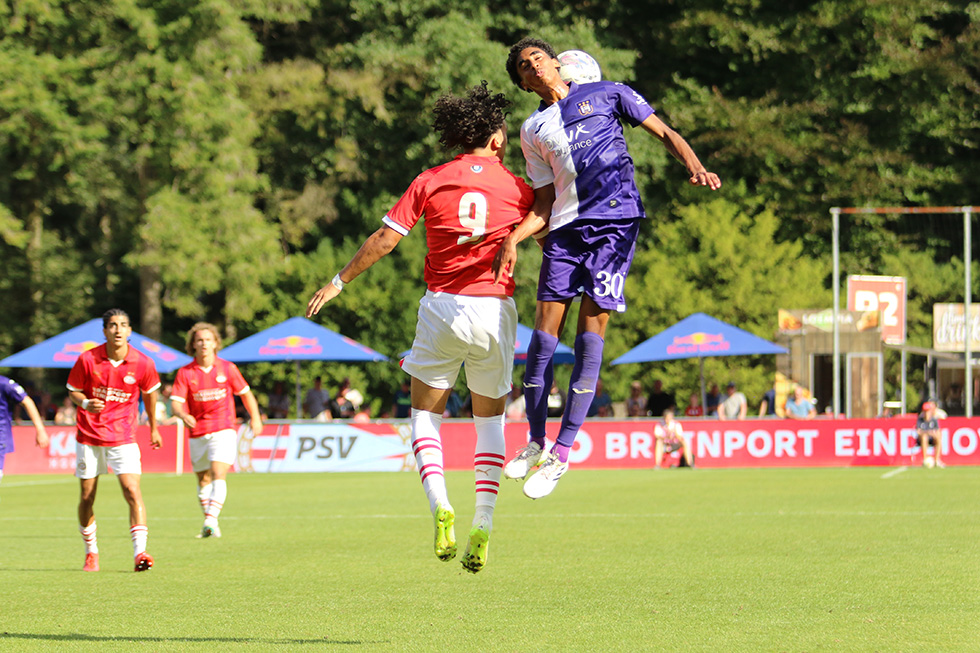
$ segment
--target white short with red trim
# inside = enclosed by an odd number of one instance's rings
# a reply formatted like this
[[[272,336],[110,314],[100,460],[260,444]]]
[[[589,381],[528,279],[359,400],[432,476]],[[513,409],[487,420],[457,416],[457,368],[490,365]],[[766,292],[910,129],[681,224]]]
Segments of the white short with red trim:
[[[76,465],[75,476],[80,479],[91,479],[106,473],[111,469],[117,476],[124,474],[141,474],[141,453],[137,443],[132,443],[114,446],[100,446],[76,443]]]
[[[420,301],[416,334],[412,349],[401,365],[407,373],[433,388],[446,389],[454,386],[461,366],[465,363],[467,385],[471,391],[489,398],[501,397],[511,392],[517,320],[516,306],[512,298],[477,297],[427,291]]]
[[[237,432],[233,429],[225,429],[198,437],[189,438],[189,447],[193,470],[198,473],[210,469],[211,461],[233,465],[237,456]]]

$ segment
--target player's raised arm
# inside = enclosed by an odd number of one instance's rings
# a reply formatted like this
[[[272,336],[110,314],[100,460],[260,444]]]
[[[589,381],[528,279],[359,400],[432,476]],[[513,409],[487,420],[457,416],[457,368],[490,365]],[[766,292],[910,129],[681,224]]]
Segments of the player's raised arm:
[[[671,154],[687,167],[690,175],[690,183],[694,185],[706,186],[713,190],[721,188],[721,180],[717,174],[707,171],[685,139],[664,123],[655,115],[651,115],[641,123],[644,129],[659,139]]]
[[[367,238],[354,256],[341,271],[327,284],[315,293],[309,301],[306,313],[307,318],[316,315],[325,304],[339,294],[346,283],[350,282],[364,271],[393,250],[403,236],[393,229],[383,225],[377,231]]]
[[[552,183],[535,190],[535,201],[525,218],[504,240],[494,259],[492,266],[494,277],[494,282],[498,284],[503,283],[508,275],[513,275],[517,259],[517,245],[527,237],[547,231],[548,223],[555,198],[555,189]]]

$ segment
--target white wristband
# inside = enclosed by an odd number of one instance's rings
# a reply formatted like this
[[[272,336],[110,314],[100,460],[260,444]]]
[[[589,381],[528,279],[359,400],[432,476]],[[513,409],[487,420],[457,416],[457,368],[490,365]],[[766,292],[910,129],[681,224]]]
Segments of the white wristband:
[[[344,283],[341,279],[340,275],[338,272],[331,281],[331,283],[338,291],[342,291],[344,287]]]
[[[87,398],[81,402],[80,406],[82,410],[87,410],[90,400]]]

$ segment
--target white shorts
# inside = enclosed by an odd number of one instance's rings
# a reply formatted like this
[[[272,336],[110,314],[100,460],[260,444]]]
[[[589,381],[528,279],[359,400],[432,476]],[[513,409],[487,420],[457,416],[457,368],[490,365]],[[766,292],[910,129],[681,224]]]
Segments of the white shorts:
[[[189,439],[189,450],[194,472],[202,472],[210,469],[210,462],[217,462],[232,465],[236,461],[237,453],[237,432],[233,429],[225,429],[220,431]]]
[[[420,303],[415,339],[411,351],[402,363],[402,368],[413,377],[434,388],[447,389],[454,386],[461,366],[465,362],[467,385],[471,391],[489,398],[498,398],[510,393],[512,381],[517,320],[516,306],[511,298],[503,299],[496,297],[474,297],[427,291]]]
[[[75,476],[80,479],[91,479],[106,473],[111,469],[117,476],[124,474],[141,474],[141,453],[137,443],[132,443],[115,446],[99,446],[80,443],[76,442],[76,467]]]

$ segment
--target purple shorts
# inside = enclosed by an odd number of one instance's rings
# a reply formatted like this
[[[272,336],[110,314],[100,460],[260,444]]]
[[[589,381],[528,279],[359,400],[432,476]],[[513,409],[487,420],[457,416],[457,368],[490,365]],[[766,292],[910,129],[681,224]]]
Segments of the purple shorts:
[[[537,297],[538,301],[562,301],[584,294],[592,298],[599,307],[607,310],[623,312],[627,309],[623,290],[633,256],[641,218],[612,220],[578,220],[548,234],[543,247],[544,255],[540,272]]]

